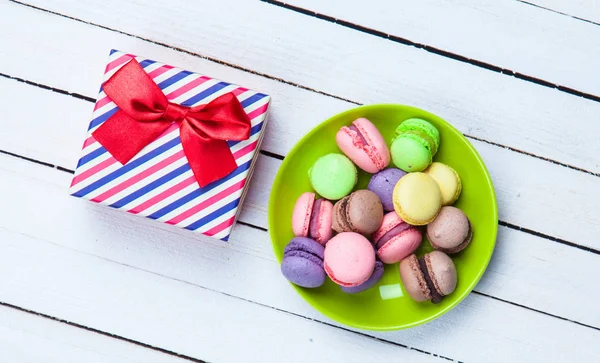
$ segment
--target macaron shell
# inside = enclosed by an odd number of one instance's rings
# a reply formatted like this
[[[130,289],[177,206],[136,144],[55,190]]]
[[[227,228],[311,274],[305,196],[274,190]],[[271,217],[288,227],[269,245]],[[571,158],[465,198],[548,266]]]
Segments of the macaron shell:
[[[372,191],[380,198],[385,212],[389,212],[394,210],[392,195],[393,194],[393,190],[400,178],[407,174],[405,171],[395,168],[387,168],[373,175],[370,180],[367,189]]]
[[[360,233],[368,235],[376,231],[379,227],[383,219],[383,207],[380,200],[375,193],[368,190],[359,190],[352,193],[349,197],[346,207],[346,215],[348,221],[354,230]]]
[[[443,205],[452,205],[458,198],[462,190],[462,184],[459,175],[454,169],[449,166],[439,162],[433,162],[424,172],[430,175],[439,185],[442,195]]]
[[[316,256],[321,260],[325,259],[324,258],[324,248],[322,245],[310,238],[304,237],[294,237],[286,246],[284,249],[284,256],[294,251],[298,250],[310,253]]]
[[[455,266],[451,258],[445,253],[438,251],[433,251],[424,256],[425,261],[436,290],[442,295],[446,296],[450,294],[455,290],[457,282],[457,274]]]
[[[353,122],[353,126],[360,132],[361,136],[354,130],[346,126],[342,127],[336,134],[336,142],[338,146],[358,167],[367,172],[374,173],[385,168],[389,164],[390,156],[386,143],[378,129],[368,120],[364,118],[359,118]]]
[[[401,280],[404,288],[414,301],[421,302],[426,301],[431,299],[431,295],[427,286],[425,279],[419,267],[417,257],[413,254],[400,261],[399,269]]]
[[[324,265],[327,275],[336,283],[342,286],[348,287],[357,286],[367,281],[374,271],[375,263],[375,252],[370,242],[363,236],[357,233],[351,232],[344,232],[335,236],[329,240],[325,247],[324,257]]]
[[[322,200],[320,206],[317,218],[318,218],[316,231],[311,231],[312,237],[318,242],[323,245],[332,237],[333,233],[332,225],[333,205],[330,201],[326,200]]]
[[[439,187],[433,178],[426,174],[421,172],[410,173],[400,179],[393,191],[393,196],[395,211],[406,222],[413,225],[425,225],[433,221],[439,212],[442,204],[442,196]]]
[[[284,257],[281,267],[282,274],[292,283],[299,286],[309,288],[315,288],[323,285],[326,279],[326,275],[322,266],[314,260],[314,256],[309,254],[302,255],[302,253],[296,253],[296,255]]]
[[[414,172],[421,171],[427,168],[432,161],[432,154],[427,148],[425,144],[416,137],[401,136],[393,140],[390,151],[394,165],[402,170],[409,172]]]
[[[315,200],[315,194],[310,192],[305,192],[298,198],[294,207],[292,215],[292,229],[295,236],[301,236],[306,237],[308,233],[313,204]]]
[[[378,249],[377,254],[380,259],[383,263],[390,264],[397,263],[411,254],[419,247],[422,241],[422,234],[420,230],[414,227],[412,227],[402,232],[388,241],[381,247]]]
[[[320,157],[309,171],[309,177],[312,185],[316,192],[323,197],[330,200],[336,200],[340,199],[351,192],[358,180],[357,169],[350,159],[344,155],[335,153],[331,153]]]
[[[404,222],[398,215],[395,211],[391,211],[393,212],[386,213],[383,218],[380,227],[372,234],[372,240],[376,246],[378,240],[382,238],[385,234],[398,225]]]
[[[432,149],[432,153],[434,156],[439,148],[440,140],[440,134],[438,129],[434,125],[427,121],[422,119],[416,118],[412,118],[404,121],[397,127],[396,132],[397,134],[411,130],[414,131],[420,131],[426,133],[432,140],[434,144],[434,149]]]
[[[345,292],[351,294],[359,293],[368,290],[374,286],[380,281],[383,276],[384,272],[384,264],[380,261],[376,261],[375,267],[373,272],[369,279],[363,283],[357,286],[351,287],[340,287]]]
[[[454,253],[458,252],[466,247],[465,242],[469,243],[472,236],[471,226],[469,220],[462,210],[451,206],[443,206],[436,219],[427,225],[426,234],[432,246],[436,249],[448,253]]]

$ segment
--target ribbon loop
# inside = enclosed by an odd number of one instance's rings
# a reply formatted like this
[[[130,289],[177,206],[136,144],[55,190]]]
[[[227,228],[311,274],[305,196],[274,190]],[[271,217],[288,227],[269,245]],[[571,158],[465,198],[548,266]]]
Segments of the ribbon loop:
[[[119,70],[108,80],[104,83],[103,88],[108,97],[119,107],[118,111],[93,132],[94,138],[116,159],[123,164],[127,162],[158,137],[174,122],[179,123],[180,137],[185,155],[198,183],[202,187],[229,174],[236,169],[237,165],[226,140],[245,140],[249,138],[251,126],[250,120],[236,96],[231,93],[227,93],[204,105],[193,107],[189,107],[170,102],[137,61],[133,59]]]

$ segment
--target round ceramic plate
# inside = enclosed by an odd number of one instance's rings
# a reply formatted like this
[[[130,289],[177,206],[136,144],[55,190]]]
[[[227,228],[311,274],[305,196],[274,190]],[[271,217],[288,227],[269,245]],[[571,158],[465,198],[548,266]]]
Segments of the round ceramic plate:
[[[472,242],[465,250],[453,257],[457,269],[458,281],[456,290],[437,304],[429,302],[417,303],[409,297],[401,283],[398,270],[398,264],[386,265],[384,276],[378,285],[364,292],[352,295],[343,293],[339,287],[329,279],[323,286],[315,289],[302,288],[292,285],[301,296],[316,309],[333,320],[353,327],[370,330],[393,330],[411,327],[433,320],[452,309],[471,292],[483,274],[491,258],[495,243],[498,223],[496,199],[491,179],[481,158],[467,139],[447,122],[428,112],[409,106],[385,104],[359,107],[339,114],[320,124],[299,141],[285,158],[274,181],[270,197],[268,216],[269,232],[276,257],[281,263],[284,247],[293,237],[291,222],[292,211],[296,200],[301,193],[313,190],[308,177],[308,171],[319,157],[332,152],[341,153],[335,142],[335,135],[340,128],[360,117],[365,117],[377,126],[389,145],[397,126],[406,119],[414,117],[426,119],[439,129],[441,136],[440,148],[433,160],[450,165],[459,173],[463,184],[462,194],[454,206],[463,210],[470,219],[474,234]],[[355,189],[365,189],[371,175],[359,170],[359,182]],[[420,256],[432,250],[428,241],[424,239],[416,254]]]

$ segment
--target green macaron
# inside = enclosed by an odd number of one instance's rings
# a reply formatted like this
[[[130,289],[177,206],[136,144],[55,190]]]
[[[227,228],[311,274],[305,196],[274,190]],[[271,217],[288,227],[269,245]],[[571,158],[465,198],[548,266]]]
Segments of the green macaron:
[[[357,169],[350,159],[344,155],[335,153],[331,153],[320,157],[309,171],[309,177],[312,185],[316,192],[323,197],[330,200],[337,200],[349,194],[357,183]]]
[[[440,140],[440,134],[436,127],[423,119],[411,118],[400,124],[395,131],[396,135],[391,146],[391,154],[393,163],[399,168],[407,172],[415,172],[424,170],[432,163],[433,157],[438,151]]]

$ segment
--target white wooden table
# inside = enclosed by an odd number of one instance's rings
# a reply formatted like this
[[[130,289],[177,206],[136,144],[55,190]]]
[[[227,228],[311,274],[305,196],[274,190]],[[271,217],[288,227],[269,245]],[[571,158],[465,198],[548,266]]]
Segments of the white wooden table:
[[[81,0],[0,0],[0,255],[0,362],[372,362],[376,361],[437,362],[600,362],[600,141],[600,1],[590,0],[335,1],[319,0],[290,0],[286,5],[273,0],[157,1]],[[434,322],[408,330],[383,333],[351,330],[327,319],[304,303],[279,273],[266,230],[267,203],[270,186],[283,157],[304,133],[331,115],[359,104],[387,102],[409,104],[434,112],[458,127],[480,152],[492,174],[499,202],[500,222],[497,245],[487,272],[472,294],[454,310]],[[256,172],[238,224],[228,244],[67,196],[67,191],[110,48],[124,50],[260,90],[273,96],[270,121]]]

